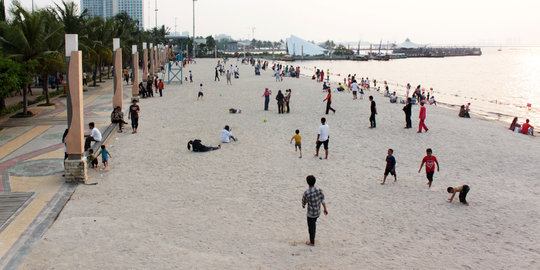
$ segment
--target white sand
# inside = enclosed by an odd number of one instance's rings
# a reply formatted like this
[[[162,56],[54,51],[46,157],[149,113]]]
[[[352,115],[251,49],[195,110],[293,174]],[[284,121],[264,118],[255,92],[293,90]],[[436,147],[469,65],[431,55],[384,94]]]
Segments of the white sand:
[[[540,140],[510,132],[504,123],[475,119],[458,118],[455,111],[428,105],[426,125],[431,129],[427,134],[416,134],[418,106],[413,107],[413,130],[404,130],[403,105],[391,104],[378,93],[373,93],[378,106],[377,129],[368,130],[369,104],[368,100],[353,101],[350,94],[335,93],[333,105],[338,114],[327,116],[331,136],[329,160],[313,159],[316,134],[325,106],[321,85],[307,79],[285,79],[282,83],[274,82],[270,71],[263,71],[261,76],[255,76],[251,67],[238,64],[242,77],[228,87],[223,76],[221,82],[213,82],[215,60],[199,60],[198,64],[186,68],[193,70],[195,83],[178,86],[166,86],[165,97],[142,100],[141,107],[140,132],[135,135],[118,133],[108,146],[112,156],[110,171],[104,173],[92,171],[90,177],[100,183],[95,186],[80,186],[55,223],[36,245],[24,264],[24,269],[457,269],[540,269],[540,190],[539,186]],[[326,195],[329,213],[318,220],[316,248],[303,244],[308,238],[305,210],[301,208],[301,196],[306,188],[305,177],[313,173]],[[225,124],[230,125],[239,142],[223,145],[222,150],[205,153],[188,152],[185,145],[189,139],[200,138],[204,144],[216,146],[220,140],[220,132]],[[431,190],[427,190],[424,169],[419,175],[418,168],[428,146],[432,148],[441,165]],[[398,182],[381,186],[387,148],[394,148],[397,164]],[[469,206],[447,202],[446,186],[470,185]],[[292,113],[278,116],[274,97],[278,90],[292,89]],[[305,158],[299,159],[289,141],[297,127],[301,132]],[[271,111],[263,112],[263,87],[272,88]],[[205,101],[196,101],[199,82],[205,83]],[[228,114],[230,107],[243,109],[243,114]]]

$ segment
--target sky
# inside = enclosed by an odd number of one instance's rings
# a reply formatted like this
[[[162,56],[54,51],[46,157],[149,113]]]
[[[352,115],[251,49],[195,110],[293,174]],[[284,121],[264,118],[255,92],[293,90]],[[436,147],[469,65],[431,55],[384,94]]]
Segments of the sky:
[[[277,41],[293,34],[307,40],[322,42],[326,40],[333,40],[337,42],[351,41],[386,42],[402,42],[409,37],[415,43],[453,45],[540,45],[540,0],[454,0],[450,1],[434,0],[195,0],[195,34],[203,36],[222,34],[230,35],[235,39],[257,39]],[[193,0],[157,0],[158,16],[158,25],[164,24],[174,32],[176,19],[176,28],[178,32],[188,31],[192,36],[193,18]],[[144,28],[155,27],[155,0],[144,0]],[[62,0],[33,0],[36,7],[45,7]],[[24,6],[31,7],[31,0],[19,0]]]

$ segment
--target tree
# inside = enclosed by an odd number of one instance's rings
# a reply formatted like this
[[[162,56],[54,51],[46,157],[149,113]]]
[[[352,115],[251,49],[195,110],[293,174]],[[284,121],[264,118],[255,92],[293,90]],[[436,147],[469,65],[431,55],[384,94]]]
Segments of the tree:
[[[333,54],[334,53],[336,55],[351,55],[355,53],[353,51],[348,49],[343,45],[338,45],[334,50]]]
[[[0,112],[6,107],[5,102],[5,98],[10,94],[25,87],[21,81],[19,76],[22,70],[21,65],[13,60],[4,58],[1,54],[0,57]]]
[[[58,20],[63,24],[64,28],[64,32],[67,34],[77,34],[81,36],[84,34],[85,25],[87,13],[86,9],[79,13],[78,6],[73,2],[67,2],[63,0],[61,6],[55,3],[55,8],[51,9],[55,14]]]
[[[4,22],[6,21],[6,17],[5,8],[4,0],[0,0],[0,21]]]
[[[11,12],[14,19],[9,25],[4,22],[0,23],[0,30],[3,34],[3,38],[0,39],[0,44],[6,54],[6,57],[20,62],[26,70],[31,74],[35,73],[40,61],[49,56],[48,51],[46,51],[44,44],[50,41],[53,36],[50,30],[45,29],[46,11],[30,12],[23,8],[18,2],[14,2]],[[27,90],[25,86],[23,93],[23,114],[28,114]],[[26,86],[30,83],[31,78],[26,78],[25,85]]]

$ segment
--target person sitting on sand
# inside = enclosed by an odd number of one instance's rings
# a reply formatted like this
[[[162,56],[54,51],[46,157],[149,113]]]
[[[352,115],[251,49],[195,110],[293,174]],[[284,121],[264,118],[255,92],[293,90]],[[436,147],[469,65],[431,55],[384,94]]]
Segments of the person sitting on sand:
[[[509,130],[514,131],[515,131],[515,129],[519,127],[520,129],[521,127],[521,126],[518,122],[517,123],[518,119],[519,118],[515,117],[512,122],[510,126]]]
[[[190,140],[187,145],[187,149],[190,150],[193,148],[192,152],[206,152],[208,151],[221,149],[221,144],[218,145],[218,147],[214,147],[208,146],[203,145],[199,139],[193,139],[195,140]]]
[[[461,105],[459,115],[458,113],[459,117],[470,118],[469,112],[468,111],[465,107],[465,105]]]
[[[396,92],[393,92],[389,97],[390,103],[397,103],[397,97]]]
[[[221,134],[221,138],[223,143],[229,143],[231,138],[234,141],[238,140],[234,137],[233,136],[230,128],[227,124],[222,131]]]
[[[340,82],[339,85],[337,89],[337,91],[339,91],[340,92],[345,90],[345,86],[343,86]]]
[[[529,119],[526,119],[526,123],[524,123],[521,127],[521,133],[526,135],[530,135],[534,136],[534,128],[533,126],[529,124]]]
[[[428,99],[428,103],[431,105],[435,105],[436,107],[437,103],[434,97],[434,96],[431,96],[429,100]]]
[[[323,91],[324,91],[330,88],[325,81],[324,83],[323,81]]]
[[[468,205],[468,202],[466,200],[467,193],[468,193],[470,189],[468,185],[459,185],[461,186],[453,187],[448,187],[447,190],[448,193],[452,193],[452,195],[448,200],[448,202],[452,202],[453,199],[456,193],[459,192],[459,197],[460,203],[467,205]]]

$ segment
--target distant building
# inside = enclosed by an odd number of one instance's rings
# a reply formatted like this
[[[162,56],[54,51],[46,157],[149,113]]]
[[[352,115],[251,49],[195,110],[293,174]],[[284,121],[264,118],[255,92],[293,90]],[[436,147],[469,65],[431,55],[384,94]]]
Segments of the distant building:
[[[139,28],[143,30],[143,20],[144,16],[143,11],[144,10],[143,5],[143,0],[117,0],[111,2],[117,2],[117,9],[115,13],[115,14],[123,12],[125,12],[134,20],[138,21]]]
[[[223,34],[219,34],[215,36],[215,40],[221,41],[224,40],[232,40],[232,37],[229,35]]]
[[[81,0],[81,11],[86,9],[89,17],[95,17],[110,18],[121,12],[125,12],[134,20],[138,21],[140,29],[143,29],[144,23],[143,0]]]

